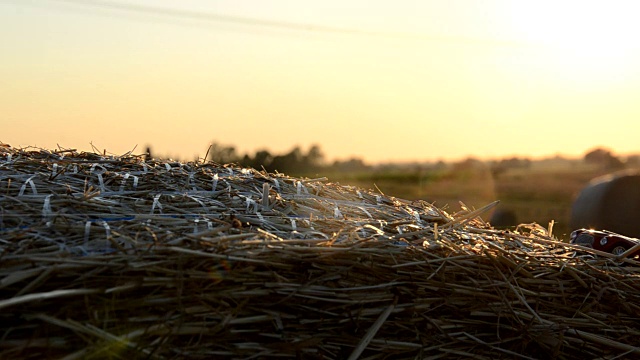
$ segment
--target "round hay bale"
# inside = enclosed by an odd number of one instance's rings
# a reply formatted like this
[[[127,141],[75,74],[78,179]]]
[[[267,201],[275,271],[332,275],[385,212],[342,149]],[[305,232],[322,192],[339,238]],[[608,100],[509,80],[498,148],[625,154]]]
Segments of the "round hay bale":
[[[573,203],[570,224],[574,228],[588,228],[603,229],[631,236],[640,237],[640,171],[622,171],[593,179],[579,194]]]
[[[573,255],[576,246],[556,240],[539,224],[522,224],[512,231],[496,231],[479,218],[498,203],[450,214],[427,202],[404,200],[369,190],[329,182],[327,178],[300,178],[202,161],[183,163],[129,154],[117,156],[71,150],[15,149],[0,144],[0,334],[0,359],[143,359],[187,359],[290,358],[339,360],[343,359],[508,358],[547,359],[640,358],[640,282],[638,278],[640,262],[624,258],[625,267],[612,266],[615,255]]]

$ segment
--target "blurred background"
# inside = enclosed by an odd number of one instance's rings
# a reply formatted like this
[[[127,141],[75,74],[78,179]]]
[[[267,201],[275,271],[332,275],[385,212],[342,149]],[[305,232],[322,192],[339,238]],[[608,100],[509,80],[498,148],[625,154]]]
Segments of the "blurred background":
[[[352,0],[348,1],[168,0],[0,0],[0,141],[18,147],[97,149],[115,154],[151,152],[151,156],[189,161],[203,157],[302,176],[327,176],[330,180],[370,188],[376,186],[385,194],[411,199],[425,199],[458,211],[461,201],[474,208],[500,198],[500,208],[512,212],[508,222],[537,222],[545,225],[554,218],[557,236],[570,231],[568,220],[572,198],[595,176],[638,165],[640,70],[640,23],[636,19],[640,4],[632,1],[556,1],[466,0],[428,1]]]

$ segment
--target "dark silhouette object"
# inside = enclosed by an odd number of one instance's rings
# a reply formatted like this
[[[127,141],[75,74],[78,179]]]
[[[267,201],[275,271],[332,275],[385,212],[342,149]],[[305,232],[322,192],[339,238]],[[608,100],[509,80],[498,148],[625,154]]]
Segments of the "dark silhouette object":
[[[271,164],[273,157],[267,150],[261,150],[257,152],[256,153],[253,159],[253,167],[259,169],[264,166],[265,167],[269,166]]]
[[[302,169],[304,165],[303,160],[303,154],[301,148],[297,146],[287,154],[274,156],[268,170],[275,172],[276,171],[287,174],[293,174],[298,175]]]
[[[277,171],[286,174],[299,176],[317,172],[324,167],[324,156],[319,146],[317,145],[312,145],[308,152],[304,153],[299,146],[294,147],[290,152],[283,155],[279,155],[273,156],[269,165],[264,167],[271,172]]]
[[[148,161],[154,158],[152,156],[151,147],[149,146],[147,146],[145,151],[144,158],[145,161]]]
[[[596,148],[586,153],[583,160],[587,163],[598,165],[605,169],[614,170],[623,168],[624,166],[623,162],[617,157],[612,154],[609,150],[601,148]]]
[[[299,146],[294,147],[289,153],[278,155],[273,155],[267,150],[258,150],[253,157],[248,154],[241,155],[236,151],[235,147],[222,145],[214,142],[209,148],[207,154],[207,159],[215,163],[222,164],[234,163],[245,167],[249,167],[260,170],[264,169],[269,172],[279,172],[295,176],[307,175],[310,173],[315,173],[325,168],[324,155],[319,145],[312,145],[306,154],[304,153]]]
[[[222,145],[217,143],[212,143],[208,151],[208,159],[213,162],[219,164],[228,164],[236,162],[240,160],[240,157],[237,155],[235,147]]]
[[[579,194],[573,204],[570,222],[570,226],[575,229],[582,228],[589,228],[601,230],[608,230],[628,236],[640,237],[640,172],[627,170],[607,175],[593,179]]]
[[[625,165],[628,167],[640,167],[640,155],[631,155],[626,158]]]
[[[519,224],[517,224],[517,219],[516,215],[514,211],[509,209],[497,209],[492,215],[489,222],[494,227],[499,228],[503,228],[511,226],[515,226]]]
[[[311,146],[306,155],[303,156],[303,160],[306,164],[306,166],[313,170],[319,168],[323,165],[324,159],[324,155],[319,145],[315,144]]]

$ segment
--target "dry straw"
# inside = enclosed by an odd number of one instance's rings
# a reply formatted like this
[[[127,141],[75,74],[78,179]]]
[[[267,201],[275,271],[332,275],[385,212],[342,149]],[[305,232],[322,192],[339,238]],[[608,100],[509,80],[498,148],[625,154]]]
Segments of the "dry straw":
[[[417,359],[460,358],[483,359],[539,359],[640,358],[640,286],[637,262],[579,249],[555,239],[543,227],[533,224],[498,232],[480,218],[486,208],[450,214],[424,201],[405,201],[368,190],[334,184],[325,179],[302,179],[224,165],[148,160],[129,154],[114,156],[65,150],[17,149],[6,146],[0,147],[0,319],[1,329],[0,358],[119,359],[303,358],[318,359]]]

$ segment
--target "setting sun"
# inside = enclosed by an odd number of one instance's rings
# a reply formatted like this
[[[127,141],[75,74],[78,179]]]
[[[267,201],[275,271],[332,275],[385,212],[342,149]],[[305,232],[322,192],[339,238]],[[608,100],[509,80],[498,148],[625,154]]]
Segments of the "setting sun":
[[[640,32],[640,23],[636,20],[640,9],[640,3],[632,1],[597,2],[593,1],[537,1],[535,2],[511,2],[510,20],[516,36],[522,41],[542,49],[553,58],[555,65],[562,66],[562,71],[577,72],[582,76],[604,78],[627,71],[637,62],[640,49],[637,36]],[[582,71],[589,71],[588,75]]]

